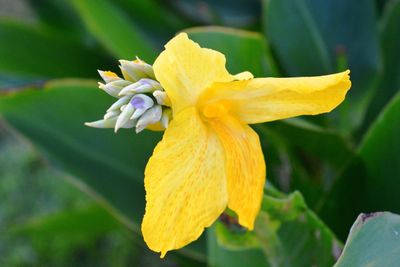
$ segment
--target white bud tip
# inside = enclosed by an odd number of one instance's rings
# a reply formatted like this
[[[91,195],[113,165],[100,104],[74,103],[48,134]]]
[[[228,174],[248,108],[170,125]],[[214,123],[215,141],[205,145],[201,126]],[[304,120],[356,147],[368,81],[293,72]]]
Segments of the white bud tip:
[[[113,119],[101,120],[100,120],[92,122],[89,122],[83,123],[87,126],[95,128],[112,128],[114,127],[116,122],[116,118],[111,118]]]
[[[170,100],[165,92],[165,91],[158,90],[153,92],[153,95],[159,105],[167,106],[171,106]]]
[[[105,71],[97,70],[102,79],[107,83],[118,80],[120,80],[120,76],[119,78],[118,75],[111,71]]]

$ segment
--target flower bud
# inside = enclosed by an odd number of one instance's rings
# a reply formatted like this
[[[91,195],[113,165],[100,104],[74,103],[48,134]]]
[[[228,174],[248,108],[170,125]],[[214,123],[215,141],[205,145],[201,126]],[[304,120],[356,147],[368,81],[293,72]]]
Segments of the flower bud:
[[[126,81],[121,79],[121,80],[112,81],[112,82],[106,84],[100,83],[99,84],[99,88],[105,91],[110,95],[117,98],[119,93],[122,89],[132,83],[128,82],[130,81]]]
[[[153,95],[159,105],[168,106],[168,107],[171,106],[171,103],[165,91],[157,90],[153,92]]]
[[[146,111],[138,120],[136,124],[136,133],[139,133],[149,125],[156,123],[159,121],[160,121],[162,114],[162,109],[160,105],[154,105],[154,106]]]
[[[117,120],[117,117],[115,117],[111,119],[105,119],[92,122],[86,122],[85,125],[90,127],[99,128],[114,128]]]
[[[146,110],[150,108],[154,105],[154,101],[148,96],[143,94],[137,94],[131,99],[130,104],[136,109],[131,118],[132,119],[138,119]]]
[[[141,60],[137,57],[135,61],[120,60],[120,67],[122,71],[123,78],[110,71],[98,71],[105,83],[99,83],[99,87],[111,96],[118,98],[107,110],[103,120],[85,123],[88,126],[100,128],[114,128],[115,132],[122,128],[131,128],[136,127],[137,133],[147,127],[150,129],[158,130],[163,128],[167,128],[172,116],[170,100],[159,82],[155,80],[155,76],[152,66]]]
[[[115,125],[115,132],[116,132],[126,124],[130,119],[135,110],[135,109],[132,104],[127,104],[121,113],[118,117],[118,118]]]
[[[125,87],[119,92],[119,96],[126,96],[130,95],[131,96],[135,94],[134,91],[135,88],[140,86],[142,85],[138,82],[134,82],[136,83],[133,83]]]
[[[107,112],[104,116],[104,120],[105,118],[106,120],[111,118],[119,116],[120,112],[118,111],[111,111]]]
[[[162,116],[160,120],[162,126],[166,129],[168,128],[170,120],[172,119],[172,110],[169,108],[165,108],[164,110],[163,108]]]
[[[104,80],[105,83],[107,83],[118,80],[122,80],[121,79],[118,75],[113,72],[109,71],[104,71],[98,70],[98,72],[103,80]]]
[[[107,111],[108,112],[115,110],[119,110],[121,107],[122,106],[128,103],[132,97],[133,96],[125,96],[123,97],[118,100],[113,104],[110,107]]]
[[[153,80],[146,78],[142,78],[137,82],[127,86],[120,91],[119,96],[125,95],[129,95],[143,93],[151,93],[157,90],[163,90],[163,89],[159,83]]]
[[[151,79],[155,79],[155,76],[153,68],[150,64],[148,64],[144,61],[137,57],[136,56],[136,60],[132,61],[139,67],[140,67],[143,72],[147,74],[147,76]]]
[[[136,65],[133,61],[121,60],[120,61],[120,68],[124,78],[125,79],[132,82],[135,82],[143,78],[147,77],[147,75],[141,68],[136,66]]]

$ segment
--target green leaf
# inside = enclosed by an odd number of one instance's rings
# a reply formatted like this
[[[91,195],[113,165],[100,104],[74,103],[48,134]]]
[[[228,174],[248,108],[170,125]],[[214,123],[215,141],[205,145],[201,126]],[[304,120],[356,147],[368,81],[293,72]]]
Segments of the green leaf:
[[[83,26],[79,19],[79,17],[68,2],[67,0],[28,0],[29,5],[30,5],[38,18],[40,22],[41,26],[51,31],[55,34],[71,37],[84,37],[84,31]]]
[[[106,49],[108,49],[115,57],[123,59],[132,59],[137,56],[151,64],[156,56],[156,50],[150,42],[145,39],[145,35],[141,33],[138,27],[132,23],[124,13],[110,1],[106,0],[91,1],[89,0],[73,0],[71,2],[83,20],[88,29]]]
[[[0,20],[0,74],[13,75],[43,77],[93,77],[97,75],[96,70],[109,64],[108,59],[78,43],[59,39],[40,30],[20,23],[10,21]]]
[[[262,246],[265,255],[271,266],[281,266],[306,267],[314,265],[321,266],[329,266],[333,264],[337,258],[341,246],[332,233],[323,223],[306,205],[303,198],[299,192],[296,192],[284,198],[278,198],[266,195],[263,200],[262,209],[256,223],[255,232]]]
[[[387,7],[389,5],[395,1],[398,1],[396,0],[375,0],[377,8],[379,15],[383,15],[382,14]]]
[[[117,229],[121,225],[105,210],[97,205],[91,205],[76,210],[64,211],[54,214],[32,219],[26,223],[12,227],[12,228],[8,230],[17,235],[29,236],[35,242],[49,242],[50,239],[67,240],[70,242],[81,244],[90,241],[99,236],[112,230]]]
[[[264,0],[264,26],[271,45],[283,69],[290,75],[296,76],[307,75],[311,75],[334,72],[334,62],[330,55],[327,45],[309,8],[304,0],[298,0],[294,1],[288,0]]]
[[[268,76],[272,76],[276,75],[275,64],[269,51],[265,38],[260,33],[251,32],[229,28],[210,26],[212,27],[200,27],[183,30],[189,34],[190,38],[197,42],[202,46],[216,50],[225,54],[227,61],[227,69],[232,73],[237,73],[245,71],[250,71],[257,77]]]
[[[260,249],[250,249],[240,250],[236,248],[233,250],[220,244],[216,235],[215,228],[213,227],[207,230],[208,267],[240,267],[247,266],[250,262],[252,267],[268,267],[270,266],[267,262],[263,253]]]
[[[99,117],[101,111],[106,110],[112,100],[107,94],[96,88],[95,84],[91,82],[60,81],[51,83],[41,91],[28,90],[21,93],[0,98],[0,112],[9,123],[27,137],[43,151],[53,161],[66,172],[78,177],[79,181],[89,186],[88,190],[93,190],[128,218],[130,226],[135,221],[134,227],[138,228],[144,208],[143,171],[146,161],[160,136],[151,132],[139,136],[130,131],[122,131],[116,135],[110,130],[103,130],[95,129],[84,126],[84,122],[91,121]]]
[[[187,17],[194,21],[196,24],[217,25],[221,25],[240,28],[248,28],[257,26],[260,7],[260,4],[258,0],[238,0],[234,1],[226,0],[221,0],[217,1],[211,0],[205,0],[200,2],[196,0],[189,0],[183,1],[169,0],[171,6],[175,7],[176,9],[175,13],[182,13],[179,15]]]
[[[51,82],[42,90],[27,90],[18,94],[0,97],[0,113],[7,122],[32,142],[45,155],[48,160],[62,171],[69,174],[68,178],[79,188],[93,196],[114,215],[129,228],[139,233],[140,225],[144,211],[145,199],[143,181],[144,167],[156,144],[161,137],[160,133],[148,131],[138,135],[131,130],[120,131],[117,135],[111,129],[95,129],[84,126],[84,122],[95,120],[101,116],[101,112],[107,109],[112,103],[112,98],[97,88],[92,81],[66,81]],[[201,240],[192,245],[187,249],[178,252],[192,256],[200,260],[204,260],[204,244]]]
[[[346,138],[336,131],[332,129],[323,128],[301,118],[288,119],[288,120],[267,123],[252,126],[258,134],[263,148],[267,165],[267,179],[276,185],[284,192],[290,192],[296,190],[301,191],[303,195],[312,208],[315,208],[323,195],[330,190],[335,179],[340,171],[345,168],[355,154],[355,150]]]
[[[227,225],[219,221],[215,222],[215,232],[217,239],[218,243],[224,247],[231,250],[239,250],[256,248],[260,248],[259,242],[253,232],[246,231],[245,229],[239,227],[235,227],[235,225]]]
[[[378,210],[385,210],[393,212],[400,212],[400,203],[398,200],[400,181],[395,178],[400,176],[400,156],[399,152],[400,142],[400,94],[396,94],[398,95],[389,103],[369,130],[359,148],[357,156],[338,179],[331,194],[326,198],[320,210],[322,218],[341,236],[344,237],[348,229],[358,214],[362,212],[372,212]],[[340,217],[336,216],[340,213]]]
[[[24,76],[24,77],[17,75],[1,74],[0,72],[0,92],[3,93],[9,91],[16,91],[23,90],[27,85],[30,87],[34,87],[39,85],[39,86],[43,84],[43,80],[41,78],[32,76],[28,77]]]
[[[8,266],[17,266],[26,265],[28,261],[30,266],[138,266],[130,264],[146,261],[150,266],[154,266],[160,262],[158,255],[151,252],[141,243],[141,237],[134,235],[120,224],[106,210],[94,203],[73,209],[63,210],[52,214],[33,217],[27,221],[7,228],[2,234],[3,244],[12,247],[9,251],[5,250],[5,261],[1,262]],[[17,255],[26,250],[25,248],[32,252],[18,258],[17,263],[13,258],[12,254]],[[170,263],[171,257],[165,260]],[[31,259],[32,253],[35,257]],[[12,250],[16,252],[11,254]]]
[[[354,267],[377,266],[400,266],[400,216],[398,215],[387,212],[376,212],[378,213],[364,214],[359,215],[352,227],[342,254],[337,263],[333,266],[338,267],[345,267],[350,266]]]
[[[352,157],[354,154],[354,150],[348,140],[339,133],[331,129],[326,129],[305,120],[297,118],[268,123],[261,126],[271,130],[282,137],[287,142],[296,148],[304,151],[328,163],[337,168],[343,167]]]
[[[356,129],[362,121],[366,106],[371,99],[373,86],[380,68],[380,53],[376,26],[375,7],[373,1],[366,0],[350,2],[346,0],[327,1],[309,0],[264,0],[264,27],[272,48],[276,55],[280,64],[288,76],[316,75],[332,73],[348,67],[351,71],[352,88],[344,104],[340,108],[340,119],[339,124],[341,128],[347,131]]]
[[[308,267],[313,265],[320,266],[331,266],[337,259],[340,253],[341,245],[336,239],[332,233],[306,205],[303,198],[300,193],[296,192],[287,196],[278,196],[273,192],[273,196],[265,193],[261,210],[256,221],[254,232],[238,231],[237,226],[227,223],[223,220],[217,223],[215,227],[209,232],[209,261],[210,266],[244,266],[246,260],[252,262],[252,266],[263,266]],[[224,224],[223,231],[219,228]],[[236,241],[232,238],[236,235]],[[239,245],[242,240],[242,246]]]
[[[380,32],[383,61],[383,67],[384,71],[382,77],[381,77],[375,90],[375,94],[368,109],[365,123],[365,127],[369,126],[377,116],[381,110],[400,89],[400,44],[400,1],[392,1],[388,5],[380,26]]]
[[[258,22],[258,18],[260,9],[260,2],[257,0],[238,0],[234,1],[228,0],[221,0],[217,1],[211,0],[204,0],[208,5],[209,12],[213,14],[217,23],[223,25],[240,28],[248,28],[256,26]]]
[[[180,30],[192,26],[192,23],[188,22],[187,18],[178,15],[167,7],[164,3],[156,0],[114,0],[113,2],[120,6],[125,11],[129,14],[129,19],[130,19],[139,26],[146,36],[150,37],[159,49],[161,50],[166,42]]]
[[[369,130],[360,146],[359,154],[365,165],[368,177],[368,182],[365,186],[369,201],[365,204],[371,209],[375,209],[379,208],[396,212],[400,212],[400,202],[397,201],[398,191],[400,184],[399,179],[393,179],[393,177],[399,177],[400,173],[400,156],[398,148],[400,147],[400,116],[400,93],[398,93],[394,99],[390,102],[382,113]]]
[[[277,188],[283,192],[290,192],[295,190],[299,190],[302,192],[309,203],[313,203],[320,198],[319,197],[324,188],[320,177],[315,178],[313,168],[307,168],[309,164],[305,164],[304,161],[308,161],[309,157],[305,157],[304,153],[301,153],[295,149],[293,145],[289,144],[287,140],[278,132],[276,132],[267,127],[268,124],[259,124],[257,125],[252,125],[252,127],[259,135],[262,148],[264,152],[267,169],[267,181],[277,186]]]

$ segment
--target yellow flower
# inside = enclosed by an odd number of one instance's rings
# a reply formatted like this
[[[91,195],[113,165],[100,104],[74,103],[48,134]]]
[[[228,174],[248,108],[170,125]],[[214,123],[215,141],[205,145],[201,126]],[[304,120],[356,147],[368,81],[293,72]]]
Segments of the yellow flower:
[[[260,207],[266,175],[266,168],[258,135],[247,124],[260,123],[302,115],[312,115],[329,112],[343,101],[351,85],[349,78],[349,71],[325,76],[293,78],[253,78],[250,72],[233,75],[229,74],[225,67],[225,56],[214,50],[203,48],[189,39],[185,33],[181,33],[166,44],[165,49],[156,60],[153,67],[155,75],[169,97],[173,114],[173,118],[148,163],[145,171],[146,209],[142,224],[142,231],[145,241],[150,248],[164,256],[167,251],[180,248],[199,238],[205,227],[209,227],[227,207],[236,212],[240,224],[250,230],[254,228],[254,222]]]

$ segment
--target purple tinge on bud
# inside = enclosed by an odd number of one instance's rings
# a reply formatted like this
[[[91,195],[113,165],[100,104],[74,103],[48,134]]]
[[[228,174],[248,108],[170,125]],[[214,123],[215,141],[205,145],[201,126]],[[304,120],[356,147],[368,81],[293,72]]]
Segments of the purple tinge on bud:
[[[130,102],[133,107],[137,109],[143,109],[144,107],[145,102],[143,98],[139,97],[136,97],[132,98]]]
[[[148,80],[150,79],[143,78],[138,81],[143,85],[145,85],[152,86],[152,85]]]

